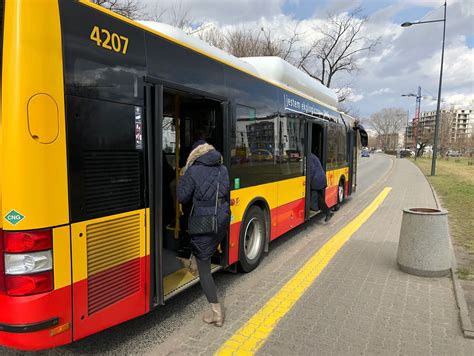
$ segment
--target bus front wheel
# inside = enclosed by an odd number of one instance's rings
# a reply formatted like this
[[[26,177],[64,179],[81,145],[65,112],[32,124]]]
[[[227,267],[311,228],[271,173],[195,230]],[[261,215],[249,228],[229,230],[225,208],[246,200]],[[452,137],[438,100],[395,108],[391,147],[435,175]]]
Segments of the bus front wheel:
[[[239,249],[239,266],[241,271],[245,272],[249,272],[256,268],[260,262],[263,256],[266,232],[266,228],[264,212],[258,206],[252,206],[248,211],[241,227]]]

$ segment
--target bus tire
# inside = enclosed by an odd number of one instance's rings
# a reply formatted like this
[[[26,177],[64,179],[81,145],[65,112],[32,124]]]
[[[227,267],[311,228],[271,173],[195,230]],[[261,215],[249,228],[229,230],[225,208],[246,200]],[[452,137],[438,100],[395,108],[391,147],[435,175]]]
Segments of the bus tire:
[[[257,206],[252,206],[246,214],[241,227],[239,243],[239,270],[243,272],[250,272],[258,266],[262,258],[264,253],[266,234],[266,225],[264,212]]]
[[[341,205],[344,201],[345,200],[344,187],[344,181],[345,180],[341,179],[338,186],[337,200],[337,204],[334,206],[334,210],[336,211],[340,209]]]

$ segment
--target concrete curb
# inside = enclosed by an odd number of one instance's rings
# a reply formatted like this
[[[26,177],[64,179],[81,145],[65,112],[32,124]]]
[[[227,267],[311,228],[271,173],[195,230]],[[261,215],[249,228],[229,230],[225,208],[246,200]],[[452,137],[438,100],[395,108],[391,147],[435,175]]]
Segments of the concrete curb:
[[[456,274],[457,262],[452,244],[451,235],[449,240],[452,258],[451,275],[456,302],[459,310],[460,321],[461,327],[464,337],[470,339],[474,339],[474,328],[471,322],[467,305],[462,287]],[[442,208],[441,204],[434,188],[429,181],[426,176],[422,173],[429,185],[436,203],[437,208],[440,209]]]

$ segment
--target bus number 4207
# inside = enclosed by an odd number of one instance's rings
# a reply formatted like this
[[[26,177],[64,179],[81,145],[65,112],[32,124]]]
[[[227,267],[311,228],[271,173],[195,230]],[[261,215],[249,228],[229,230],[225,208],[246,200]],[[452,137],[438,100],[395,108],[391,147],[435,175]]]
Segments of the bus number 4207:
[[[128,48],[128,44],[129,40],[127,37],[119,35],[116,33],[112,33],[108,30],[103,28],[102,29],[97,26],[94,26],[90,35],[90,39],[98,45],[96,46],[101,46],[106,49],[114,51],[118,53],[126,54]]]

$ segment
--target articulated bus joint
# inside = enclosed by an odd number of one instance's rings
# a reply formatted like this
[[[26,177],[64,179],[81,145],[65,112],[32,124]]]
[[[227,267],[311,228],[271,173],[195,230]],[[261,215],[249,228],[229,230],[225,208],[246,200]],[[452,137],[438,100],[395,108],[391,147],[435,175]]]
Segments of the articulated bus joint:
[[[0,324],[0,331],[12,333],[26,333],[39,331],[47,329],[53,326],[58,325],[59,321],[59,317],[56,317],[48,320],[35,323],[27,324]]]

